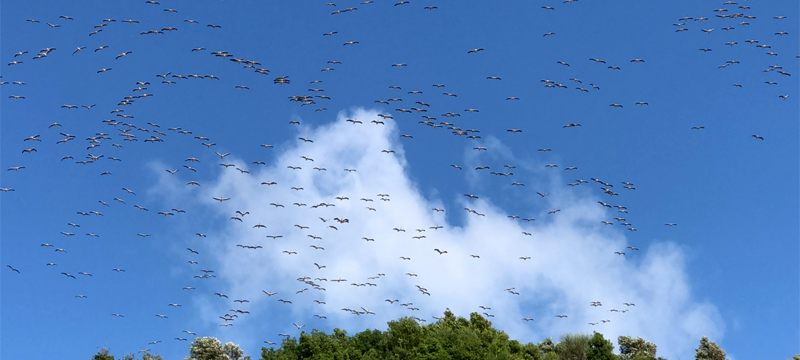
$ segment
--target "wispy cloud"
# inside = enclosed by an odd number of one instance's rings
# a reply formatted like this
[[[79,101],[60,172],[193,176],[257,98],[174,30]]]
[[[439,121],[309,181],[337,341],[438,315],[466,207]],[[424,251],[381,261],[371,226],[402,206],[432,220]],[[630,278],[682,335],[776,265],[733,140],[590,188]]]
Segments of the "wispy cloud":
[[[613,253],[627,247],[626,235],[600,223],[611,216],[588,192],[576,196],[540,173],[529,176],[528,189],[534,184],[550,190],[550,205],[561,210],[555,214],[539,213],[535,222],[516,220],[488,198],[460,200],[462,207],[444,209],[449,212],[473,211],[460,226],[448,224],[443,213],[432,209],[443,208],[442,201],[426,198],[409,176],[402,147],[398,141],[394,123],[389,119],[382,125],[369,122],[379,118],[375,111],[357,110],[321,127],[300,127],[296,144],[285,149],[267,167],[253,167],[234,159],[225,159],[250,174],[228,168],[213,183],[205,184],[193,195],[199,204],[212,210],[214,220],[226,224],[213,233],[205,251],[210,253],[229,300],[202,301],[218,311],[209,321],[232,308],[232,299],[249,299],[249,314],[236,320],[236,342],[278,337],[261,331],[268,328],[275,333],[292,329],[291,322],[322,324],[313,314],[327,316],[328,324],[354,331],[369,327],[383,328],[388,320],[407,315],[431,320],[447,308],[463,316],[485,305],[493,323],[514,337],[529,342],[573,332],[599,331],[608,336],[629,335],[642,336],[657,343],[661,354],[673,358],[687,358],[701,335],[720,338],[724,327],[714,305],[693,298],[686,272],[683,251],[673,243],[655,243],[645,248],[635,261]],[[514,155],[496,139],[488,141],[486,147],[505,149],[500,156],[508,159]],[[160,186],[168,189],[173,178],[165,177]],[[355,315],[341,308],[376,313]],[[240,248],[236,244],[262,246],[257,249]],[[390,304],[386,298],[413,305]],[[264,319],[280,319],[266,327]],[[291,301],[291,306],[277,302],[278,298]],[[591,307],[591,301],[601,301],[603,306]],[[278,292],[270,298],[261,290]],[[221,203],[211,198],[231,198]],[[480,162],[474,158],[465,160],[470,164]],[[525,322],[522,317],[533,317],[535,321]]]

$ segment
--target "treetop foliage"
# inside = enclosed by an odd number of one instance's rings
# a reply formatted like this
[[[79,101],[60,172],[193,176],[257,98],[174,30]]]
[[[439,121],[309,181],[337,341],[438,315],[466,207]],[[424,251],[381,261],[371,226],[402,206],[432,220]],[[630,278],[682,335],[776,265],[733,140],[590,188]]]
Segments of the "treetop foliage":
[[[614,354],[614,345],[600,333],[564,335],[557,343],[548,338],[538,343],[524,343],[509,338],[505,332],[495,329],[489,321],[478,313],[470,314],[469,319],[458,317],[448,310],[437,322],[423,325],[414,319],[406,317],[389,322],[387,331],[365,330],[351,336],[344,330],[336,328],[330,334],[317,330],[301,333],[298,338],[286,338],[279,348],[262,347],[260,356],[261,360],[433,360],[663,360],[656,355],[657,345],[642,338],[623,336],[618,337],[619,354]],[[191,344],[187,360],[250,360],[235,343],[224,343],[213,337],[198,337]],[[696,360],[726,360],[725,352],[715,343],[703,336],[696,351]],[[93,356],[92,360],[115,360],[105,348]],[[163,360],[160,356],[145,353],[141,360]],[[136,360],[131,354],[122,360]],[[795,356],[794,360],[800,360],[800,356]]]

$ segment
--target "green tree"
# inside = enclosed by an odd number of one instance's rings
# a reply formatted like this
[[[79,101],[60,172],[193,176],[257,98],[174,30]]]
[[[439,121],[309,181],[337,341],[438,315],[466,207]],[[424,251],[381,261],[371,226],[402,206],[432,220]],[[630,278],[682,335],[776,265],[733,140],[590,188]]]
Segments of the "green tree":
[[[540,342],[538,346],[540,350],[544,353],[548,353],[557,351],[556,350],[555,345],[551,339],[547,338]]]
[[[243,355],[243,351],[239,347],[239,346],[231,342],[227,342],[222,347],[223,353],[231,360],[238,360],[242,359]]]
[[[711,341],[706,337],[702,337],[699,345],[696,351],[696,360],[726,360],[726,355],[723,349],[715,343]]]
[[[541,359],[546,360],[561,360],[556,352],[548,352],[550,353],[545,353],[544,357]]]
[[[618,358],[613,352],[613,344],[609,341],[604,338],[603,335],[595,331],[589,342],[589,349],[587,355],[587,360],[617,360]]]
[[[637,338],[624,336],[619,336],[618,340],[620,355],[620,359],[625,360],[657,360],[656,357],[657,348],[655,344],[647,341],[641,338]]]
[[[146,351],[147,352],[144,352],[142,356],[142,360],[163,360],[162,356],[158,355],[153,355]]]
[[[261,348],[261,360],[471,360],[665,360],[656,356],[657,345],[641,338],[621,336],[617,339],[620,349],[619,357],[613,353],[614,345],[597,332],[591,335],[579,334],[565,335],[557,344],[548,338],[537,344],[511,340],[506,333],[494,328],[489,320],[477,313],[471,313],[468,318],[458,317],[448,310],[436,322],[422,325],[416,318],[403,318],[389,322],[387,331],[366,330],[351,336],[344,330],[336,328],[330,334],[317,330],[301,333],[298,338],[285,338],[279,348]],[[250,360],[235,343],[223,343],[212,337],[200,337],[190,345],[188,360]],[[725,352],[715,343],[703,336],[696,351],[696,360],[726,360]],[[115,360],[107,349],[101,349],[91,360]],[[145,353],[140,360],[163,360],[161,356]],[[127,355],[122,360],[136,360],[135,356]],[[800,355],[795,355],[791,360],[800,360]]]
[[[396,321],[390,321],[388,324],[388,329],[385,335],[387,347],[392,349],[396,357],[403,359],[414,358],[417,354],[417,348],[422,341],[423,331],[419,324],[414,319],[408,318],[403,318]]]
[[[243,353],[238,345],[229,342],[223,345],[218,339],[211,337],[202,337],[195,339],[190,348],[190,356],[185,360],[241,360]],[[244,360],[249,360],[249,357],[245,357]]]
[[[349,337],[344,330],[335,329],[331,335],[316,331],[301,334],[298,339],[286,339],[280,349],[272,349],[262,348],[261,360],[330,359],[392,360],[419,359],[439,360],[443,359],[476,360],[540,360],[544,357],[536,344],[522,344],[515,340],[510,340],[505,333],[494,328],[488,320],[476,313],[471,314],[469,319],[455,316],[447,310],[443,317],[434,323],[422,325],[412,318],[404,318],[389,322],[387,331],[367,330]],[[552,356],[559,360],[553,351]]]
[[[590,345],[591,336],[585,335],[569,334],[563,337],[559,343],[555,347],[559,358],[563,360],[586,360]]]
[[[222,349],[222,345],[218,339],[211,337],[199,337],[192,342],[190,349],[190,354],[187,360],[227,360],[225,354]]]
[[[151,354],[147,351],[145,351],[142,355],[141,360],[163,360],[163,358],[159,355],[155,355]],[[127,354],[122,357],[122,360],[135,360],[138,358],[133,354]]]
[[[98,351],[98,353],[93,356],[92,360],[115,360],[114,356],[109,353],[108,349],[104,348],[102,348],[102,349]]]

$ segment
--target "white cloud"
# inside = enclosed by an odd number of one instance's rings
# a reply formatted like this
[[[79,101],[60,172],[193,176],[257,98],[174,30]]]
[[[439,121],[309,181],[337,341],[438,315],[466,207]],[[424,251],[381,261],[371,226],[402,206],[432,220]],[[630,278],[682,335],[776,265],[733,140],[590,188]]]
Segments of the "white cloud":
[[[227,223],[212,237],[208,247],[230,299],[245,298],[252,302],[246,306],[252,313],[237,320],[233,340],[247,344],[250,340],[279,337],[252,330],[274,317],[284,321],[268,325],[275,333],[292,329],[291,321],[312,323],[312,314],[326,315],[330,324],[355,332],[366,327],[384,328],[386,321],[405,315],[431,320],[448,307],[463,317],[483,305],[490,306],[491,322],[521,341],[538,341],[545,337],[557,338],[566,333],[599,331],[614,341],[617,335],[641,336],[658,344],[661,356],[688,358],[702,335],[719,338],[724,328],[715,306],[692,298],[681,249],[671,243],[657,243],[645,248],[637,262],[613,254],[628,245],[625,235],[599,223],[611,216],[590,196],[570,194],[567,189],[553,187],[554,181],[539,185],[551,191],[550,202],[562,210],[554,215],[538,214],[535,224],[509,219],[506,212],[485,198],[462,203],[485,216],[470,214],[460,227],[446,223],[443,214],[431,210],[442,202],[426,198],[409,178],[402,146],[398,143],[395,125],[390,119],[383,126],[369,121],[379,119],[374,111],[356,110],[323,127],[300,127],[299,136],[314,142],[297,141],[266,167],[249,167],[250,175],[226,168],[213,184],[205,184],[196,194],[198,201],[213,209],[218,220]],[[296,280],[305,276],[328,279],[313,281],[326,289],[322,291]],[[210,301],[219,310],[209,322],[232,307],[232,302]],[[363,307],[377,314],[356,316],[339,309]],[[388,298],[413,303],[417,311],[383,301]],[[251,212],[242,221],[229,220],[236,210]],[[264,246],[256,250],[240,249],[236,244]],[[487,143],[493,148],[505,147],[495,139]],[[293,301],[293,305],[278,304],[277,297]],[[279,294],[268,298],[261,290],[275,291]],[[421,294],[416,285],[428,289],[430,296]],[[248,168],[242,161],[230,160],[242,169]],[[350,284],[370,282],[378,286],[354,286]],[[346,123],[347,118],[359,119],[363,124]],[[594,300],[603,302],[603,307],[588,306]],[[221,204],[211,197],[231,197]],[[447,212],[464,212],[463,208],[447,208]],[[612,321],[593,327],[588,322]],[[519,295],[503,291],[514,286]],[[521,317],[535,317],[535,321],[525,323]],[[500,158],[513,157],[507,148]],[[346,223],[335,222],[334,217],[350,220]],[[625,313],[609,312],[612,308],[629,311]],[[555,314],[568,314],[566,319],[555,318]],[[626,308],[622,302],[631,302],[637,305]],[[528,179],[541,181],[541,173]],[[377,194],[390,194],[384,202]],[[296,251],[298,255],[286,255],[283,251]],[[272,240],[265,235],[284,235]],[[252,227],[257,224],[267,225],[266,229]],[[271,180],[278,185],[260,185]],[[441,256],[434,249],[447,250]],[[320,203],[335,204],[313,208]],[[330,281],[342,277],[346,282]],[[311,245],[325,247],[316,251]],[[301,230],[294,225],[309,226]]]

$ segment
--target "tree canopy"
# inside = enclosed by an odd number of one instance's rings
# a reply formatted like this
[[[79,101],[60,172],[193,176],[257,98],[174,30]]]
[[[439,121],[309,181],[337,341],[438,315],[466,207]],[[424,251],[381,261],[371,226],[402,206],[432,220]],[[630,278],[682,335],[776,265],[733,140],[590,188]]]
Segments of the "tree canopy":
[[[567,334],[556,343],[548,338],[538,343],[523,343],[509,338],[506,333],[493,327],[490,321],[477,313],[470,314],[469,319],[456,316],[448,310],[437,322],[423,325],[413,318],[403,318],[389,322],[387,330],[365,330],[350,336],[345,330],[336,328],[330,334],[317,330],[302,333],[296,338],[286,338],[279,348],[262,347],[260,360],[297,360],[301,359],[318,360],[450,360],[655,360],[665,360],[656,355],[657,345],[642,338],[623,336],[618,337],[619,354],[614,354],[614,345],[600,333],[586,334]],[[235,343],[223,343],[212,337],[198,337],[192,342],[186,360],[250,360]],[[704,336],[696,350],[696,360],[726,360],[725,350]],[[115,360],[106,348],[94,355],[93,360]],[[144,353],[141,360],[162,360],[161,356]],[[126,355],[122,360],[135,360],[134,355]]]
[[[654,343],[647,341],[641,338],[636,338],[625,336],[620,336],[618,340],[620,356],[620,360],[655,360],[660,359],[656,357],[657,347]]]
[[[706,337],[702,337],[699,345],[696,351],[696,360],[726,360],[727,358],[724,350],[715,343],[711,341]]]
[[[404,318],[389,322],[387,331],[369,330],[348,336],[344,330],[336,329],[330,334],[317,331],[301,334],[298,339],[285,339],[280,348],[262,348],[261,360],[325,359],[384,359],[393,360],[416,359],[452,359],[481,360],[485,359],[524,360],[614,360],[621,359],[613,353],[613,344],[598,333],[591,335],[566,335],[557,344],[548,338],[539,343],[524,343],[509,338],[507,334],[494,328],[489,321],[477,313],[472,313],[469,318],[457,317],[448,310],[436,323],[422,325],[412,318]]]

